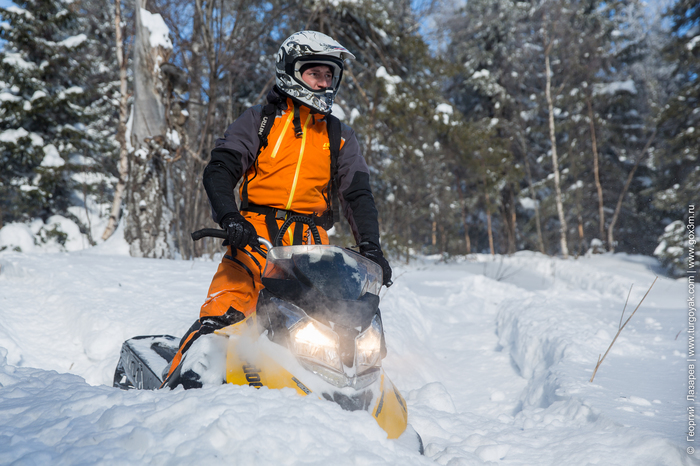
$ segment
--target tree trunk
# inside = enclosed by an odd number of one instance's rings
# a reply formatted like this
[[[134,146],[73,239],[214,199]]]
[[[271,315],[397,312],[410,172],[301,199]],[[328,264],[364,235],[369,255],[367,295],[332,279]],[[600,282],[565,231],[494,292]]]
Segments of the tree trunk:
[[[134,42],[134,102],[131,143],[134,150],[129,156],[129,169],[127,201],[128,214],[124,239],[130,244],[130,254],[137,257],[172,258],[171,244],[172,240],[171,234],[173,215],[167,204],[167,181],[165,163],[169,154],[166,135],[167,127],[163,97],[164,87],[160,75],[160,65],[166,62],[171,50],[167,46],[159,45],[152,46],[150,39],[150,32],[142,20],[142,14],[149,14],[144,8],[146,0],[136,0],[136,30]]]
[[[639,164],[643,159],[656,135],[656,127],[641,152],[638,156],[632,169],[629,174],[622,191],[618,199],[614,213],[609,226],[608,227],[608,247],[610,252],[614,252],[615,248],[614,235],[614,227],[618,219],[624,197],[630,185],[637,168]]]
[[[534,189],[529,161],[528,158],[527,148],[523,135],[519,137],[523,151],[523,156],[530,195],[534,205],[536,226],[538,241],[538,245],[541,253],[546,254],[542,232],[539,208],[539,203],[536,197],[536,193]]]
[[[462,207],[461,211],[462,215],[462,223],[464,226],[465,231],[464,233],[465,239],[466,253],[471,255],[471,241],[469,235],[469,226],[467,222],[467,208],[464,190],[461,183],[459,178],[457,178],[457,183],[456,183],[459,188],[459,192],[460,200]]]
[[[553,105],[551,93],[551,71],[549,55],[552,47],[551,41],[549,44],[545,43],[546,88],[546,98],[548,106],[549,122],[549,129],[552,152],[553,169],[555,185],[556,204],[560,223],[560,244],[562,255],[564,259],[568,258],[568,248],[566,234],[568,229],[564,212],[562,198],[560,183],[560,176],[558,162],[556,139],[555,127],[553,111]]]
[[[118,172],[119,178],[116,186],[108,224],[102,236],[102,240],[107,240],[114,232],[120,220],[122,200],[127,181],[128,171],[128,153],[126,141],[128,88],[127,87],[127,62],[124,51],[124,44],[122,35],[121,16],[121,0],[115,0],[115,27],[116,49],[116,56],[119,69],[120,83],[119,119],[116,138],[120,145],[120,154],[118,168]]]
[[[605,234],[604,206],[602,186],[600,181],[599,170],[599,158],[597,148],[597,143],[594,122],[594,115],[591,100],[591,96],[587,94],[586,97],[586,101],[588,109],[592,148],[594,159],[594,175],[598,198],[599,222],[599,228],[600,240],[604,242]]]
[[[575,258],[577,258],[583,254],[585,250],[585,243],[584,222],[583,220],[580,188],[577,188],[576,195],[577,220],[578,222],[578,237],[579,241],[578,248],[575,254]]]
[[[502,193],[502,209],[503,224],[507,241],[507,254],[512,254],[516,252],[516,221],[515,200],[515,196],[512,185],[508,184]]]
[[[462,220],[465,230],[465,234],[464,232],[465,237],[466,251],[467,254],[471,254],[471,243],[469,233],[469,227],[467,221],[467,215],[466,208],[462,208]]]
[[[490,209],[487,208],[487,213],[486,211],[487,219],[487,227],[490,252],[492,256],[495,255],[495,251],[494,244],[492,226],[492,219]],[[486,197],[488,201],[488,194],[486,194]]]

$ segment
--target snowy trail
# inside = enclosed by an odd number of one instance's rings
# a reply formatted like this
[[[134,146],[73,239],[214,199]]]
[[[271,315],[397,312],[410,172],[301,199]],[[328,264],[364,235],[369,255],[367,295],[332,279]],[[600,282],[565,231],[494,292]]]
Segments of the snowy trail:
[[[526,252],[502,259],[479,256],[446,264],[426,260],[410,266],[396,266],[396,284],[381,296],[389,354],[383,366],[408,400],[409,421],[422,436],[427,448],[424,458],[389,441],[367,413],[343,411],[334,404],[284,391],[228,386],[200,390],[164,392],[123,392],[109,386],[122,340],[140,334],[182,334],[194,320],[217,263],[208,261],[159,261],[93,254],[100,250],[65,254],[2,254],[0,262],[0,464],[128,464],[389,464],[538,465],[542,464],[677,465],[700,464],[685,452],[687,424],[685,395],[687,338],[677,337],[687,324],[684,283],[661,278],[621,336],[592,383],[588,382],[599,353],[604,352],[616,332],[627,291],[634,282],[628,315],[654,279],[655,260],[618,255],[563,261]]]

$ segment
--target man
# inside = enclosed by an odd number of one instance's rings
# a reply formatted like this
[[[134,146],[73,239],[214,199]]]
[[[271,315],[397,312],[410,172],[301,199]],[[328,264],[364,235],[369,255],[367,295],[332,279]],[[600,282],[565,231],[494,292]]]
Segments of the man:
[[[369,184],[369,172],[353,130],[329,115],[342,78],[345,59],[353,59],[354,55],[330,37],[314,31],[302,31],[291,35],[280,47],[276,63],[276,85],[268,95],[268,105],[249,108],[226,130],[223,138],[217,140],[209,163],[204,172],[203,182],[212,207],[214,219],[227,233],[229,248],[214,277],[198,320],[184,336],[164,386],[187,385],[177,369],[184,353],[198,337],[242,320],[255,311],[258,294],[262,286],[260,277],[265,261],[258,253],[236,254],[236,250],[258,245],[258,236],[274,242],[281,225],[291,215],[301,215],[312,218],[327,229],[333,225],[332,194],[338,192],[343,210],[362,254],[382,266],[384,285],[389,285],[392,271],[380,248],[377,211]],[[284,245],[308,243],[308,227],[298,223],[281,239]],[[338,132],[339,150],[336,164],[332,163],[331,148],[334,131]],[[241,208],[237,206],[233,190],[242,177]],[[320,229],[322,243],[329,244],[326,232]],[[330,176],[334,168],[337,173],[335,177]]]

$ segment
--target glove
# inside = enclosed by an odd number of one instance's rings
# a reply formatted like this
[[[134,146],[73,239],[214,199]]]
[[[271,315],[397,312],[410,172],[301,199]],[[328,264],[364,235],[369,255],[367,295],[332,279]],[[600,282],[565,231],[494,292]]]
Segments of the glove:
[[[383,285],[388,287],[392,285],[391,279],[392,275],[392,270],[381,249],[376,245],[370,243],[370,244],[360,247],[360,254],[378,264],[382,268],[383,274]]]
[[[226,230],[228,243],[232,248],[235,253],[235,249],[243,249],[246,245],[259,246],[258,236],[254,226],[239,213],[227,215],[221,223],[222,228]]]

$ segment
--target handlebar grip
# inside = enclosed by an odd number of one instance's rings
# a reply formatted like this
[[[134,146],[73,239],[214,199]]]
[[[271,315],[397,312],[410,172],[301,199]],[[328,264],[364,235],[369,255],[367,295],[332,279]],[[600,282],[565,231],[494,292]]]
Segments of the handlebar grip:
[[[202,229],[191,233],[191,236],[194,241],[197,241],[205,237],[213,237],[223,239],[227,239],[227,234],[225,230],[217,229]]]
[[[206,229],[201,229],[191,233],[191,236],[194,241],[197,241],[203,238],[208,237],[218,238],[223,239],[227,239],[228,236],[226,231],[221,229],[214,229],[208,228]],[[268,252],[272,248],[272,244],[265,238],[259,236],[258,239],[259,243],[268,248]],[[264,257],[267,257],[267,253],[259,247],[255,247],[251,246],[253,250],[254,250]]]

